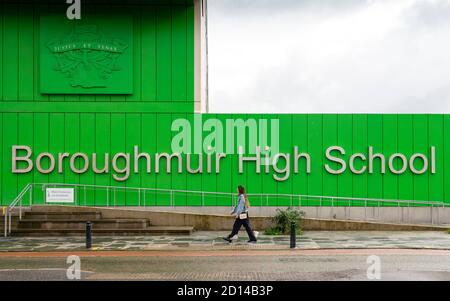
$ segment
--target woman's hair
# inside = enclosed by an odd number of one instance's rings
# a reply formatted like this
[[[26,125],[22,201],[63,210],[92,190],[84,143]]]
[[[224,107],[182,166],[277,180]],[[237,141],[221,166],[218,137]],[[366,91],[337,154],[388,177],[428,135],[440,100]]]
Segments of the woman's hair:
[[[238,188],[239,194],[245,194],[243,195],[247,194],[245,192],[245,188],[243,186],[239,185]]]
[[[244,195],[245,202],[248,209],[250,207],[250,203],[249,203],[247,195],[245,191],[245,188],[241,185],[238,186],[239,195]]]

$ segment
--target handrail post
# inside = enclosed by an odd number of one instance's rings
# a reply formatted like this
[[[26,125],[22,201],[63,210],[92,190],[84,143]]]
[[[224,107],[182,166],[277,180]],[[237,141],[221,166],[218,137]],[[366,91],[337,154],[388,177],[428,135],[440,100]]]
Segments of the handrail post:
[[[440,225],[440,207],[439,206],[435,207],[437,208],[437,224]]]
[[[316,209],[316,217],[317,219],[322,218],[323,204],[323,197],[320,197],[319,200],[319,207],[317,211]]]
[[[138,189],[138,197],[139,207],[141,207],[141,191],[142,190]]]
[[[381,205],[380,201],[378,201],[378,211],[377,218],[378,222],[380,219],[380,215]]]
[[[7,229],[7,209],[3,211],[4,215],[4,237],[7,237],[8,236]]]
[[[33,190],[33,186],[32,183],[30,187],[29,202],[29,206],[31,209],[32,205],[32,200]]]
[[[344,206],[344,210],[345,220],[348,220],[347,211],[347,206]]]
[[[431,225],[434,225],[433,214],[433,205],[431,205],[430,209],[431,207]]]
[[[407,210],[408,214],[407,215],[407,222],[410,223],[410,205],[408,200],[408,206]]]
[[[80,203],[78,198],[79,196],[79,191],[78,193],[79,188],[78,186],[74,186],[74,200],[75,206],[79,206],[79,202]]]
[[[365,201],[365,219],[367,222],[367,198]]]
[[[19,208],[19,220],[23,219],[22,218],[22,201],[23,197],[21,197],[19,203],[20,201]]]
[[[316,213],[316,219],[319,219],[319,210],[321,212],[320,202],[319,201],[319,206],[317,206],[315,207],[316,211],[315,209]]]
[[[202,204],[201,204],[203,208],[204,206],[204,192],[202,192]]]
[[[331,218],[332,220],[334,216],[333,212],[334,214],[334,200],[335,199],[331,198],[331,212],[330,210],[331,214]]]
[[[144,188],[143,193],[143,197],[144,205],[144,209],[146,206],[146,191]]]
[[[12,210],[13,209],[9,210],[9,228],[8,233],[11,234],[12,230],[11,231],[12,227]]]
[[[351,213],[352,203],[353,203],[350,199],[349,201],[348,214],[348,218],[346,219],[351,220],[352,220]]]

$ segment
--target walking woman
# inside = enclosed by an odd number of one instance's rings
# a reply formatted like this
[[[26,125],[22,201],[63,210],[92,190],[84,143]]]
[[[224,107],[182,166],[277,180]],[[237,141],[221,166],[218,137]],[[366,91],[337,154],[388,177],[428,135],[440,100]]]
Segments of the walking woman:
[[[228,236],[223,239],[230,243],[232,242],[232,238],[238,234],[242,224],[245,228],[249,237],[249,243],[257,243],[257,238],[255,237],[255,233],[251,227],[250,220],[248,214],[248,208],[250,207],[247,196],[245,190],[243,186],[239,186],[238,191],[239,197],[237,206],[233,210],[231,214],[237,216],[233,228],[232,233]]]

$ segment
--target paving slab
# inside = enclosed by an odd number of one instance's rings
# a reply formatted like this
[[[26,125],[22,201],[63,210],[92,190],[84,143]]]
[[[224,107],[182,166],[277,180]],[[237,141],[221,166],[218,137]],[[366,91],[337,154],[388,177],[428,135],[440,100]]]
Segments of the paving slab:
[[[240,233],[239,239],[230,244],[224,241],[222,237],[226,236],[227,232],[196,232],[190,236],[167,236],[105,237],[93,238],[93,250],[104,251],[111,251],[120,250],[124,251],[155,250],[206,250],[261,249],[273,250],[290,249],[290,236],[269,236],[260,234],[258,244],[247,244],[248,239],[244,231]],[[297,248],[305,250],[310,249],[425,249],[450,250],[450,235],[445,232],[355,232],[348,231],[342,232],[321,231],[313,232],[308,231],[297,237]],[[34,237],[28,238],[18,237],[0,238],[0,252],[35,252],[66,251],[80,251],[85,249],[85,242],[84,237]]]

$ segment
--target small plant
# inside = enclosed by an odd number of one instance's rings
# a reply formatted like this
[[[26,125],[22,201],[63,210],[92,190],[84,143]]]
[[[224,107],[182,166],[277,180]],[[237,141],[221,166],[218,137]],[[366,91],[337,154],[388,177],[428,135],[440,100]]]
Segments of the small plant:
[[[279,229],[278,229],[274,227],[270,227],[265,230],[265,235],[275,236],[280,235],[282,234]]]
[[[265,235],[286,235],[290,234],[291,228],[291,224],[294,223],[296,224],[296,233],[301,236],[302,230],[300,226],[301,221],[305,214],[304,212],[296,209],[289,208],[285,210],[277,209],[276,215],[272,219],[273,226],[265,230]]]
[[[450,229],[449,228],[447,232],[448,232],[449,235],[450,233]]]

